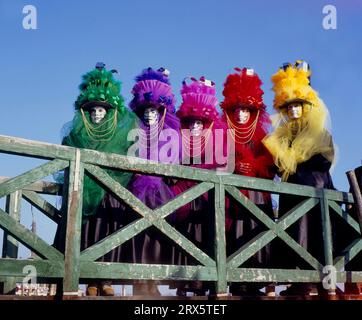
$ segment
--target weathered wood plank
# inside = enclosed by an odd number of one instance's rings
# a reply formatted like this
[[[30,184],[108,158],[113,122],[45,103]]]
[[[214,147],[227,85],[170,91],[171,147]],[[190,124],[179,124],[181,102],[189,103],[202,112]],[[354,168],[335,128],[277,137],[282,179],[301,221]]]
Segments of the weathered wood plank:
[[[170,226],[167,222],[159,219],[154,224],[157,228],[168,236],[172,240],[183,249],[197,260],[206,266],[214,266],[215,262],[211,258],[175,229]],[[161,207],[153,211],[155,215],[160,218],[165,218],[169,214],[173,212],[182,206],[192,201],[214,187],[214,184],[205,182],[199,184],[177,196],[177,197]]]
[[[60,160],[56,159],[56,160],[51,161],[41,165],[35,168],[16,177],[10,179],[0,184],[0,198],[17,190],[21,190],[26,186],[47,176],[55,172],[59,171],[63,169],[69,165],[68,161]]]
[[[302,282],[306,283],[317,282],[321,282],[326,275],[323,273],[318,271],[312,270],[284,269],[241,268],[235,269],[228,269],[228,273],[227,280],[234,282],[274,282],[285,283]],[[337,283],[354,282],[362,282],[362,272],[350,272],[337,272]]]
[[[230,195],[231,195],[241,204],[252,214],[260,221],[276,234],[280,238],[291,248],[298,254],[307,262],[314,268],[318,270],[323,267],[320,262],[316,259],[306,250],[301,246],[291,237],[276,223],[263,212],[251,201],[246,197],[237,189],[235,187],[227,186],[225,188]]]
[[[319,204],[320,200],[315,198],[310,198],[302,201],[295,206],[282,216],[277,223],[277,225],[281,227],[284,231],[286,229],[300,219],[318,204]]]
[[[220,176],[220,182],[226,185],[231,185],[239,188],[255,190],[268,192],[278,194],[290,194],[307,197],[312,197],[321,198],[325,195],[329,200],[337,201],[338,202],[353,203],[354,201],[351,193],[335,191],[335,190],[320,189],[308,186],[301,185],[283,182],[278,182],[271,180],[256,178],[247,177],[233,174],[231,175],[224,175]]]
[[[348,246],[343,250],[344,254],[336,257],[333,262],[337,270],[339,270],[343,268],[345,264],[352,260],[362,249],[362,239],[360,238],[355,240]],[[357,221],[353,218],[346,212],[342,210],[342,209],[338,204],[333,201],[328,201],[330,207],[341,217],[353,228],[356,232],[361,233],[359,225]]]
[[[129,191],[112,178],[109,174],[100,168],[93,165],[86,164],[85,169],[104,186],[109,189],[112,193],[118,197],[131,207],[134,210],[143,216],[149,215],[151,216],[164,218],[179,208],[195,199],[209,190],[213,187],[213,183],[202,183],[190,189],[179,195],[174,199],[165,204],[161,207],[155,210],[151,210]]]
[[[11,275],[9,276],[0,276],[0,300],[3,294],[4,296],[5,294],[4,290],[2,290],[1,285],[5,282],[8,281],[6,280],[12,277]],[[13,276],[14,280],[15,278],[16,283],[18,283],[22,281],[23,277],[19,277]],[[1,263],[1,258],[0,261]]]
[[[83,149],[82,156],[85,162],[124,170],[135,171],[158,175],[172,176],[187,179],[218,183],[233,185],[237,187],[248,189],[257,189],[261,191],[266,191],[278,193],[284,193],[297,194],[302,196],[317,197],[322,197],[320,190],[310,187],[297,185],[293,185],[288,183],[278,183],[273,181],[256,178],[251,178],[233,174],[227,175],[220,175],[217,173],[209,170],[193,168],[188,166],[162,164],[138,158],[135,158]],[[74,160],[74,148],[52,144],[22,139],[14,137],[0,136],[0,151],[5,152],[50,159],[58,158],[59,159]],[[340,192],[332,190],[326,190],[325,192],[328,199],[340,202],[344,202],[353,203],[353,198],[350,193]]]
[[[20,222],[21,216],[21,205],[22,191],[15,191],[15,192],[6,197],[6,211],[9,215],[9,217],[13,218],[15,221]],[[18,244],[17,240],[10,235],[9,236],[5,230],[3,240],[3,245],[2,258],[18,258]],[[16,286],[16,281],[15,277],[8,277],[4,283],[3,291],[5,295],[6,294],[14,293]]]
[[[103,239],[96,244],[88,248],[81,253],[81,259],[94,261],[115,248],[132,238],[153,224],[148,221],[143,220],[139,220]],[[207,183],[202,183],[193,188],[179,195],[179,196],[158,209],[153,211],[153,214],[158,216],[161,218],[165,218],[169,214],[173,212],[175,208],[181,207],[183,205],[203,194],[213,187],[213,184]]]
[[[219,176],[213,171],[204,169],[200,169],[192,167],[173,164],[163,164],[153,161],[147,160],[140,158],[123,156],[115,154],[98,152],[99,151],[83,149],[82,152],[82,159],[87,163],[104,167],[127,171],[136,172],[153,175],[167,176],[208,182],[219,182]]]
[[[166,215],[176,206],[170,205],[165,209],[159,208],[157,213],[156,213],[143,204],[139,199],[109,176],[104,170],[92,165],[86,164],[85,166],[86,170],[113,193],[121,199],[133,209],[147,219],[161,231],[183,248],[187,250],[189,254],[196,258],[197,260],[206,265],[213,265],[214,261],[201,250],[197,248],[194,244],[164,221],[160,218],[160,214]],[[196,190],[206,190],[210,185],[202,185]],[[180,207],[184,202],[178,199],[175,201]],[[96,248],[100,250],[100,247]]]
[[[151,225],[149,221],[142,219],[133,223],[111,235],[103,239],[99,242],[83,251],[81,255],[81,261],[94,261],[139,233]],[[173,228],[166,222],[163,219],[153,221],[155,226],[162,232],[166,234],[170,239],[174,241],[192,256],[201,263],[207,266],[214,266],[215,262],[206,254],[180,233]]]
[[[359,224],[360,228],[360,232],[362,233],[362,192],[359,185],[355,170],[351,170],[347,172],[346,173],[350,185],[350,189],[353,196],[355,202],[354,207],[357,216],[357,220]]]
[[[303,206],[309,206],[321,199],[323,212],[330,207],[341,216],[357,231],[358,223],[343,211],[336,202],[353,203],[353,196],[349,193],[319,189],[315,188],[235,175],[220,175],[211,171],[183,166],[167,165],[152,162],[137,158],[131,158],[89,150],[77,151],[88,165],[98,165],[119,170],[138,172],[154,175],[162,175],[193,180],[203,182],[193,189],[186,192],[163,206],[153,211],[139,203],[122,187],[118,189],[113,180],[107,180],[108,176],[101,176],[101,183],[108,188],[116,190],[116,196],[127,199],[140,214],[144,218],[108,237],[104,242],[89,249],[94,249],[79,257],[79,237],[80,233],[79,220],[81,216],[80,195],[74,193],[74,185],[73,176],[81,175],[81,164],[78,160],[78,170],[72,172],[69,199],[77,199],[68,202],[68,212],[72,206],[74,222],[68,221],[68,226],[73,223],[73,235],[71,239],[76,248],[66,262],[67,272],[72,273],[64,283],[69,283],[65,287],[71,291],[77,289],[79,276],[90,262],[82,259],[87,256],[96,259],[102,251],[112,249],[153,224],[162,232],[169,235],[172,240],[180,242],[182,247],[199,260],[200,253],[196,247],[173,228],[163,219],[173,212],[177,208],[189,202],[202,192],[206,192],[213,183],[218,184],[219,194],[223,193],[223,184],[248,189],[270,192],[278,194],[283,193],[294,194],[313,198],[304,202]],[[250,272],[250,279],[260,279],[260,270],[230,268],[254,253],[277,235],[315,268],[319,270],[321,266],[319,262],[311,256],[284,232],[286,228],[303,216],[303,210],[297,208],[294,212],[290,211],[276,224],[252,203],[244,199],[235,198],[241,203],[258,219],[264,223],[270,230],[260,234],[255,239],[254,243],[244,247],[228,259],[229,266],[224,280],[218,273],[224,274],[222,263],[218,265],[219,269],[214,268],[215,262],[206,255],[200,258],[211,267],[193,266],[185,271],[186,266],[177,266],[139,265],[134,269],[130,269],[132,264],[123,269],[131,277],[138,276],[153,279],[159,275],[163,279],[172,273],[171,277],[181,272],[183,279],[188,278],[190,274],[197,275],[200,271],[205,280],[215,281],[219,280],[218,292],[223,292],[224,282],[230,278],[229,273],[235,270],[243,270],[244,280],[240,280],[240,274],[236,274],[238,281],[247,281]],[[52,162],[54,164],[65,159],[63,168],[68,166],[70,160],[76,162],[76,149],[68,147],[47,144],[10,137],[0,136],[0,152],[34,157],[44,159],[59,159]],[[50,165],[46,164],[20,176],[7,180],[0,178],[0,197],[17,190],[26,190],[27,195],[31,194],[34,201],[34,194],[28,190],[52,194],[59,192],[59,185],[56,191],[36,181],[47,175],[40,176],[39,170],[46,168],[50,171]],[[33,238],[29,230],[23,230],[11,221],[14,226],[10,226],[10,222],[4,218],[4,212],[0,210],[0,225],[6,224],[5,230],[12,227],[14,232],[21,234],[23,240],[19,239],[23,244],[24,238],[32,245],[39,245],[38,238]],[[355,257],[362,249],[362,239],[358,239],[345,249],[345,254],[341,257],[337,257],[334,262],[337,267],[343,267],[346,260]],[[215,204],[219,210],[216,214],[217,226],[216,234],[221,234],[224,205],[221,195],[218,203],[215,197]],[[302,279],[310,275],[314,277],[318,274],[318,282],[321,278],[318,271],[308,271],[292,270]],[[119,266],[102,267],[95,263],[91,263],[91,267],[101,274],[104,267],[111,275],[111,270],[121,270]],[[275,270],[267,270],[271,274],[270,279],[277,276],[278,280],[290,277],[289,270],[286,275],[284,270],[276,270],[277,274],[272,275]],[[352,275],[354,280],[361,279],[359,273],[347,273],[338,273],[339,278]],[[222,252],[217,249],[216,261],[225,261],[222,257]],[[36,195],[37,203],[44,209],[45,201]],[[328,236],[328,226],[325,226],[325,241],[329,243]],[[104,170],[95,167],[98,174],[106,174]],[[52,173],[63,169],[56,168]],[[41,255],[31,246],[29,248]],[[107,279],[106,275],[102,275],[103,279]],[[329,247],[329,261],[331,255]],[[15,272],[9,276],[16,276]],[[76,268],[71,268],[70,264]]]
[[[151,225],[151,223],[142,219],[133,223],[125,228],[102,240],[93,246],[83,251],[82,256],[82,261],[87,260],[95,260],[124,242],[133,237]],[[165,221],[160,218],[152,222],[157,228],[175,242],[197,260],[206,266],[214,266],[215,262],[206,254],[180,233],[172,227]]]
[[[27,259],[21,260],[2,258],[4,259],[0,259],[0,276],[5,277],[19,277],[23,279],[28,273],[24,272],[24,267],[29,266],[34,266],[36,269],[37,277],[41,277],[62,278],[64,275],[64,266],[62,261],[54,261],[35,259]]]
[[[355,258],[358,253],[362,250],[362,239],[361,238],[357,239],[356,239],[349,245],[343,250],[343,255],[339,256],[334,259],[334,264],[337,270],[341,270],[344,266],[346,264],[354,258]]]
[[[186,280],[217,281],[217,276],[216,268],[199,266],[181,266],[159,265],[130,264],[116,263],[87,262],[82,262],[80,275],[82,279],[137,279],[170,280]],[[282,283],[301,282],[321,282],[326,274],[311,270],[279,269],[227,268],[227,280],[234,282],[278,282]],[[23,268],[28,265],[32,265],[36,267],[38,278],[60,278],[64,276],[64,267],[62,263],[43,260],[30,260],[0,259],[0,277],[6,277],[11,276],[20,279],[24,278]],[[362,271],[344,271],[342,272],[337,272],[337,283],[356,282],[362,282]]]
[[[36,193],[32,191],[27,191],[23,190],[23,198],[25,199],[31,204],[53,221],[56,223],[59,223],[61,218],[61,212],[57,209],[51,204],[41,197]]]
[[[221,175],[214,171],[204,169],[200,169],[187,166],[163,164],[143,159],[123,156],[83,149],[82,154],[84,161],[88,163],[126,171],[139,172],[146,174],[165,176],[201,181],[206,182],[221,183],[227,185],[233,185],[242,188],[270,192],[278,194],[285,193],[309,197],[313,197],[322,198],[321,189],[305,186],[257,178],[253,178],[234,174],[226,175]],[[350,193],[334,191],[335,190],[326,190],[325,193],[328,198],[335,201],[353,203],[353,198]]]
[[[325,196],[321,198],[320,204],[321,212],[322,230],[324,249],[324,254],[325,266],[329,266],[329,267],[333,266],[332,237],[331,223],[329,211],[328,199]],[[329,285],[328,292],[334,294],[336,289],[336,283],[332,280]]]
[[[100,168],[96,166],[88,164],[84,166],[88,173],[92,175],[99,183],[105,187],[121,200],[122,200],[135,211],[143,217],[149,217],[152,221],[152,210],[149,208],[140,200],[135,196],[128,190],[116,181],[106,172]]]
[[[61,195],[62,193],[62,185],[57,183],[50,182],[44,181],[38,181],[26,186],[21,190],[32,191],[33,191],[40,194],[57,195]],[[11,179],[10,177],[1,177],[0,175],[0,183],[4,182]]]
[[[214,187],[213,183],[203,182],[195,186],[180,194],[173,199],[154,211],[154,214],[161,218],[165,218],[170,214],[174,212],[181,207],[197,198],[210,190]]]
[[[22,191],[16,191],[6,197],[6,209],[5,209],[9,216],[17,222],[20,223],[21,215],[21,205]],[[3,239],[3,243],[2,258],[17,258],[18,254],[18,243],[16,239],[7,234],[5,230]]]
[[[218,278],[216,285],[216,294],[227,294],[227,283],[226,276],[227,272],[226,267],[226,248],[225,225],[225,192],[224,185],[220,184],[215,184],[214,200],[215,216],[215,241],[214,239],[215,256]]]
[[[362,271],[345,271],[341,272],[337,272],[337,283],[361,283],[362,281]]]
[[[210,258],[209,256],[196,246],[193,242],[189,240],[164,220],[162,219],[156,219],[153,223],[157,228],[169,238],[174,241],[177,245],[184,249],[184,250],[198,261],[204,265],[209,267],[215,266],[215,261]]]
[[[81,252],[81,256],[80,257],[81,261],[94,261],[101,257],[107,253],[135,236],[140,233],[147,228],[153,224],[146,219],[143,218],[138,220],[131,223],[125,227],[121,229],[101,240],[95,244]]]
[[[9,215],[0,208],[0,225],[3,229],[9,233],[20,242],[34,252],[40,256],[47,259],[52,260],[62,260],[63,256],[60,252],[53,247],[48,244],[43,240],[9,216]]]
[[[227,273],[227,280],[234,282],[278,282],[283,283],[302,282],[318,282],[322,280],[325,275],[315,270],[282,269],[248,268],[228,268]]]
[[[192,266],[181,266],[152,264],[137,264],[115,263],[93,262],[82,261],[81,264],[81,278],[88,279],[88,278],[111,279],[139,279],[162,280],[189,280],[212,281],[218,280],[217,279],[216,267]]]
[[[42,159],[53,159],[74,160],[74,148],[60,145],[30,140],[15,137],[0,135],[0,149],[2,153],[6,153],[24,156]]]
[[[78,293],[79,278],[80,270],[80,249],[81,235],[82,213],[82,208],[83,200],[82,202],[84,173],[84,166],[81,160],[81,154],[79,149],[75,149],[75,160],[70,162],[69,173],[69,177],[67,207],[67,227],[66,231],[65,254],[64,269],[65,267],[65,275],[63,279],[63,295],[73,295]]]
[[[271,241],[278,236],[272,232],[274,231],[268,230],[270,231],[264,231],[255,236],[255,237],[243,245],[236,251],[227,258],[227,268],[236,268],[240,266],[251,257],[259,251]]]
[[[285,193],[294,194],[311,197],[322,197],[321,191],[312,187],[288,184],[290,183],[278,183],[273,181],[256,178],[251,178],[233,174],[227,175],[221,175],[213,171],[202,169],[193,168],[188,166],[160,164],[156,162],[113,154],[98,152],[94,150],[82,149],[82,157],[85,162],[89,163],[127,171],[140,172],[156,175],[163,175],[194,180],[232,185],[242,188],[278,193]],[[16,138],[14,137],[0,136],[0,151],[5,152],[50,159],[56,158],[70,160],[74,160],[74,148]],[[351,193],[339,192],[332,190],[326,190],[325,193],[328,199],[340,202],[354,203]]]
[[[276,234],[271,230],[261,233],[252,239],[231,255],[227,258],[228,267],[238,267],[259,251],[276,237]],[[279,226],[284,230],[285,230],[300,218],[307,212],[312,209],[315,205],[319,203],[319,199],[311,198],[305,200],[290,210],[285,214],[280,219],[277,224]]]
[[[336,202],[329,200],[331,201],[328,201],[330,207],[342,218],[357,232],[361,235],[361,231],[358,222],[346,212],[342,210],[342,209]]]

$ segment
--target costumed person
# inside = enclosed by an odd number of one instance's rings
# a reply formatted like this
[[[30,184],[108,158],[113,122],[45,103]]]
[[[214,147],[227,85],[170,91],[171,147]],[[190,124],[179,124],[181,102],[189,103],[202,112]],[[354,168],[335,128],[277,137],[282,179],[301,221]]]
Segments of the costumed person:
[[[215,129],[223,129],[216,107],[218,103],[216,95],[215,86],[213,82],[202,77],[198,80],[191,77],[191,83],[187,84],[188,77],[183,80],[181,92],[182,98],[182,103],[176,114],[181,122],[182,155],[183,153],[182,164],[205,169],[213,170],[220,166],[216,161],[216,152],[222,152],[223,142],[223,135],[220,134],[222,141],[216,141]],[[177,210],[176,215],[175,227],[199,248],[208,254],[213,254],[210,244],[210,232],[213,228],[210,217],[213,213],[208,202],[208,193],[206,193]],[[180,296],[186,296],[188,290],[197,295],[205,295],[207,288],[200,282],[194,282],[190,283],[180,282],[177,286],[176,294]],[[175,247],[174,258],[174,264],[179,265],[196,265],[197,261],[184,253],[181,249]],[[178,180],[172,187],[174,194],[178,195],[197,185],[197,182],[189,180]]]
[[[63,129],[67,131],[62,141],[63,145],[79,148],[83,148],[123,155],[127,155],[127,151],[131,143],[127,141],[128,132],[135,127],[135,116],[124,105],[124,101],[120,93],[120,82],[114,79],[113,74],[115,70],[107,71],[104,63],[97,63],[95,69],[85,74],[79,87],[80,93],[75,103],[75,115],[72,122],[68,123]],[[84,174],[83,193],[81,245],[81,250],[85,249],[116,231],[127,223],[124,217],[125,208],[121,201],[115,198],[107,192],[89,176]],[[87,288],[87,295],[102,295],[111,296],[115,294],[109,280],[98,283],[90,283]],[[123,186],[127,186],[131,178],[132,173],[110,170],[106,169],[107,173],[115,180]],[[104,255],[99,261],[110,262],[121,262],[123,253],[121,246]],[[57,232],[55,245],[64,251],[64,229],[59,228]],[[61,223],[64,228],[66,223]]]
[[[328,110],[314,89],[310,86],[310,78],[311,72],[308,64],[304,61],[299,60],[294,64],[284,64],[272,77],[274,95],[274,107],[277,112],[273,124],[275,128],[273,132],[265,138],[263,142],[273,156],[275,164],[279,171],[283,182],[287,182],[321,188],[334,189],[331,176],[329,172],[334,158],[334,149],[331,135],[326,128],[328,115]],[[288,228],[288,232],[301,246],[322,263],[324,263],[322,229],[320,209],[319,205]],[[273,248],[273,263],[275,267],[290,268],[300,267],[305,268],[311,268],[292,250],[280,240],[276,238],[279,249]],[[281,217],[305,198],[292,195],[282,194],[279,198],[279,217]],[[293,284],[280,295],[307,295],[316,293],[316,286],[311,284]]]
[[[179,137],[180,123],[175,114],[175,100],[169,80],[169,70],[162,68],[155,70],[147,67],[136,79],[136,83],[132,89],[133,99],[130,103],[130,107],[139,118],[139,138],[137,142],[139,154],[137,156],[145,159],[168,164],[179,164],[180,154],[180,141]],[[137,263],[158,264],[170,264],[172,260],[172,241],[153,226],[134,238],[136,248],[133,262]],[[151,209],[156,209],[174,198],[174,194],[170,187],[162,177],[136,174],[130,183],[128,189],[146,205]],[[159,293],[156,285],[147,281],[134,284],[134,295],[158,295]]]
[[[262,82],[253,69],[245,68],[241,69],[235,68],[236,73],[228,75],[225,83],[223,92],[224,100],[221,104],[223,111],[223,116],[228,128],[233,130],[233,138],[235,142],[235,173],[246,176],[268,179],[272,179],[275,175],[274,170],[273,158],[263,144],[262,140],[267,134],[270,127],[270,119],[263,101],[263,92],[261,88]],[[227,250],[228,256],[234,252],[264,230],[262,225],[240,204],[233,198],[227,196],[227,213],[233,223],[227,233]],[[267,193],[242,189],[241,192],[272,218],[273,216],[271,195]],[[230,292],[235,295],[262,295],[260,288],[264,286],[260,284],[245,284],[231,283]],[[247,267],[265,267],[268,262],[270,246],[266,246],[244,264]]]

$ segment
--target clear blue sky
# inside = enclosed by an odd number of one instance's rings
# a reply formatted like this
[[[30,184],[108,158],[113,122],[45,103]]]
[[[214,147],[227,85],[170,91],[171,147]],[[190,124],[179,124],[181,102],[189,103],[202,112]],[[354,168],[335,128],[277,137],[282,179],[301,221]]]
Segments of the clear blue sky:
[[[215,81],[220,101],[223,82],[234,66],[249,66],[256,70],[264,82],[265,99],[269,112],[273,113],[272,107],[271,76],[283,62],[304,59],[310,62],[313,71],[312,83],[330,110],[334,139],[339,148],[339,158],[333,173],[335,185],[339,190],[349,190],[345,172],[361,164],[362,106],[361,100],[362,82],[362,0],[333,0],[284,1],[198,0],[168,1],[164,0],[82,1],[36,1],[0,0],[0,63],[1,121],[0,134],[54,143],[60,143],[60,128],[73,117],[73,103],[77,95],[81,75],[93,68],[97,61],[104,61],[109,68],[119,69],[119,79],[123,82],[122,93],[128,103],[134,76],[147,66],[166,67],[171,71],[171,80],[179,103],[180,99],[179,91],[182,79],[187,75],[204,76]],[[28,159],[20,160],[10,156],[0,155],[0,176],[13,176],[33,167],[35,163]],[[22,26],[22,7],[27,4],[35,5],[38,11],[38,30],[25,30]],[[327,3],[337,7],[337,30],[325,30],[322,26],[323,16],[322,9]]]

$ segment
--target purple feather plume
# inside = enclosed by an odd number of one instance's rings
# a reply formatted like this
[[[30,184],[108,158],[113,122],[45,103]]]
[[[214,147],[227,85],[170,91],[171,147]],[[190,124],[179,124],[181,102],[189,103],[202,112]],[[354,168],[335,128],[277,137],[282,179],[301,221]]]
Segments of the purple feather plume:
[[[163,73],[164,69],[162,68],[155,70],[150,67],[148,68],[143,70],[142,73],[135,78],[136,82],[142,81],[145,80],[157,80],[163,82],[167,84],[170,84],[168,77],[168,76]]]

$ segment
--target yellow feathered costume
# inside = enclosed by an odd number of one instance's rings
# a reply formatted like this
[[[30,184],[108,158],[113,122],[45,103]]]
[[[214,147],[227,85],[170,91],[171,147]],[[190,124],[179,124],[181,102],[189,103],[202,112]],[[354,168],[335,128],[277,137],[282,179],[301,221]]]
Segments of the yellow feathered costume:
[[[334,156],[334,152],[332,140],[330,134],[325,128],[328,111],[322,100],[318,96],[317,92],[310,86],[309,82],[310,70],[300,69],[295,66],[290,65],[284,69],[279,69],[277,73],[272,76],[273,88],[274,93],[275,91],[274,108],[279,112],[272,118],[275,131],[266,137],[263,142],[273,156],[276,165],[282,174],[282,180],[286,181],[290,175],[296,173],[297,165],[308,160],[313,156],[320,153],[328,160],[332,163]],[[292,102],[300,102],[303,106],[303,115],[300,119],[289,120],[286,107]]]

